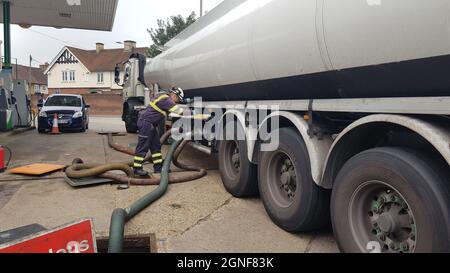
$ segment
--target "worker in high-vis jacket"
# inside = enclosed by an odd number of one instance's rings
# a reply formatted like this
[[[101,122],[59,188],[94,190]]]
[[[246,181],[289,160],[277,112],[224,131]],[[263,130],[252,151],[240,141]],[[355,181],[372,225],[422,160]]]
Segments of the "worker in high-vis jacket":
[[[145,177],[149,175],[143,168],[145,158],[150,149],[154,167],[154,173],[161,173],[163,162],[163,156],[161,152],[161,148],[160,137],[156,129],[161,122],[164,122],[168,114],[174,113],[172,114],[183,115],[183,110],[177,104],[184,100],[184,91],[180,88],[174,88],[167,94],[159,95],[151,99],[150,105],[145,110],[140,113],[137,125],[138,125],[138,144],[136,148],[134,160],[134,167],[133,167],[135,176]]]

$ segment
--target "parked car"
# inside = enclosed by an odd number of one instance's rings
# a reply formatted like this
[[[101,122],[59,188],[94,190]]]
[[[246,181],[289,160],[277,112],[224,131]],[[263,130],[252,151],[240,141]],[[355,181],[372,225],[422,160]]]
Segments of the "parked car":
[[[60,130],[66,131],[73,130],[84,132],[89,128],[89,111],[90,105],[86,104],[85,99],[80,95],[76,95],[56,94],[48,97],[44,103],[37,106],[41,108],[38,118],[38,133],[44,133],[51,130],[53,126],[54,114],[57,114],[58,118],[58,123]]]

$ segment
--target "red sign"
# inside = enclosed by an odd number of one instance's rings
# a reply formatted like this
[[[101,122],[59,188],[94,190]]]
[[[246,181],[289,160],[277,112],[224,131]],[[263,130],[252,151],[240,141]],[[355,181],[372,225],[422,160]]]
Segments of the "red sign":
[[[97,251],[95,232],[92,219],[85,219],[80,221],[63,226],[55,229],[42,232],[2,245],[0,245],[0,253],[96,253]]]

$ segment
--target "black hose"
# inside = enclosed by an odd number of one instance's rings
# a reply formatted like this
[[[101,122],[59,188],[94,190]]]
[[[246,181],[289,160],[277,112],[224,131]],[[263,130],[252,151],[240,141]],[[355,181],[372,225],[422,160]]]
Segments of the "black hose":
[[[18,126],[19,128],[22,127],[22,119],[20,114],[18,108],[17,104],[15,104],[15,108],[17,113],[19,124]]]
[[[9,147],[5,146],[0,146],[6,149],[9,153],[9,157],[7,162],[5,166],[7,170],[7,167],[8,169],[10,163],[12,159],[13,154],[11,149]]]

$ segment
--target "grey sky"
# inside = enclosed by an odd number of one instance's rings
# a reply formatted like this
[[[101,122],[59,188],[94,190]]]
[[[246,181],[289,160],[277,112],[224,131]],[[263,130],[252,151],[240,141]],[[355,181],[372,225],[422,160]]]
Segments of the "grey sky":
[[[58,29],[42,27],[32,27],[29,29],[23,29],[18,26],[12,26],[12,57],[17,58],[19,64],[29,65],[29,54],[39,62],[51,62],[54,57],[66,44],[85,49],[95,49],[95,42],[103,42],[106,48],[113,48],[122,47],[115,41],[133,40],[137,41],[137,46],[148,46],[152,43],[149,35],[146,30],[148,28],[156,27],[156,20],[179,14],[185,16],[189,15],[194,10],[198,16],[200,7],[200,0],[119,0],[119,4],[113,30],[112,32],[106,32],[64,29]],[[211,10],[223,0],[203,0],[205,11]],[[3,40],[3,25],[0,31],[0,40]],[[39,63],[34,61],[33,66],[39,65]],[[15,64],[15,58],[11,61]]]

